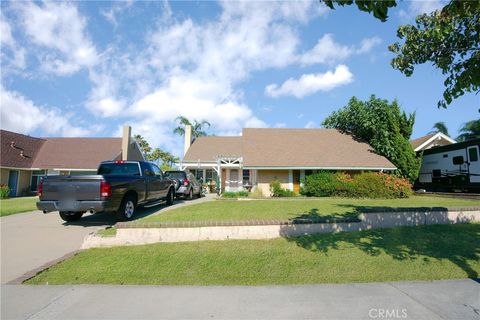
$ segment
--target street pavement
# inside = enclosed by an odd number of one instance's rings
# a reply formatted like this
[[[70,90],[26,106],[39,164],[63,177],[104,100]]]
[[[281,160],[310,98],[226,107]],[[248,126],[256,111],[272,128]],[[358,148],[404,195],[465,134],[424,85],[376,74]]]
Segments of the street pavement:
[[[255,319],[429,319],[480,319],[480,285],[472,280],[448,280],[429,282],[403,282],[385,283],[289,286],[227,287],[214,286],[210,287],[182,286],[113,286],[109,285],[49,286],[3,285],[1,289],[1,319]]]
[[[92,232],[116,223],[114,215],[105,213],[91,214],[85,214],[79,221],[67,223],[60,219],[58,212],[43,214],[40,210],[26,213],[20,213],[0,218],[1,264],[1,284],[12,282],[18,282],[33,275],[53,262],[80,249],[85,236]],[[167,207],[164,203],[150,208],[142,209],[137,212],[136,219],[153,214],[160,214],[165,211],[179,207],[212,200],[212,195],[191,201],[178,201],[172,206]]]

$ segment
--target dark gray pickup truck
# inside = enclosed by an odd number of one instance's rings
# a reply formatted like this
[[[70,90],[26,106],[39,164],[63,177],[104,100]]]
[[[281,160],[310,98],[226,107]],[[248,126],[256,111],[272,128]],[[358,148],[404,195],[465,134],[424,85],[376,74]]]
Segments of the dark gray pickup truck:
[[[46,213],[58,210],[63,221],[74,221],[80,219],[84,213],[88,211],[93,213],[103,211],[115,213],[119,221],[131,220],[138,206],[153,204],[164,199],[168,205],[172,205],[175,198],[175,189],[173,180],[165,177],[160,169],[155,164],[141,161],[106,161],[101,163],[97,171],[97,175],[47,176],[42,179],[38,187],[39,200],[36,207]]]

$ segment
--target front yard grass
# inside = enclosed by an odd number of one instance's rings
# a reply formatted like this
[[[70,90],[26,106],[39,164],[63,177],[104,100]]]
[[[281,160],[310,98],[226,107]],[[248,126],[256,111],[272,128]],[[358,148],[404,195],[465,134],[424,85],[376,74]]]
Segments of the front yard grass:
[[[26,281],[31,284],[131,284],[156,285],[266,285],[367,282],[477,278],[480,272],[480,224],[459,224],[455,225],[438,225],[331,234],[326,234],[269,240],[239,240],[167,243],[130,247],[88,249]]]
[[[341,219],[357,217],[361,208],[386,207],[392,208],[405,207],[465,207],[478,205],[478,201],[465,199],[459,199],[419,196],[414,196],[407,199],[360,199],[338,198],[310,199],[275,200],[248,200],[226,201],[215,201],[188,206],[155,214],[144,218],[139,221],[171,222],[176,221],[212,221],[278,219],[285,220],[305,217],[317,219]]]
[[[20,198],[2,199],[0,201],[0,217],[11,215],[13,214],[37,210],[36,205],[37,200],[38,202],[38,197],[18,197]]]

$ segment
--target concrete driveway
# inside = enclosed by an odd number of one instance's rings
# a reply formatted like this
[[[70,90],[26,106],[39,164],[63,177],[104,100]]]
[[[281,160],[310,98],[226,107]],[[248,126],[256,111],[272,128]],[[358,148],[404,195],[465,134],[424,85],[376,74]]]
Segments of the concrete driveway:
[[[22,213],[0,218],[1,238],[1,283],[5,284],[23,276],[33,275],[52,262],[78,250],[87,234],[116,223],[115,217],[110,214],[101,213],[93,215],[87,214],[78,221],[71,223],[63,222],[56,211],[45,215],[39,211]],[[211,200],[211,196],[189,201],[176,201],[175,205],[168,207],[164,204],[137,211],[136,219],[153,214],[160,214],[164,211],[183,206]]]

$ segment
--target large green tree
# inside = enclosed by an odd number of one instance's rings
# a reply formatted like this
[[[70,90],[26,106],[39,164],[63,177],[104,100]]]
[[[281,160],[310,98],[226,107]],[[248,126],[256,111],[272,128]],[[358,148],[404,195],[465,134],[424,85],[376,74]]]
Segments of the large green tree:
[[[409,141],[415,119],[415,113],[407,114],[401,110],[397,101],[389,102],[387,100],[379,99],[372,95],[368,101],[362,101],[354,97],[350,99],[347,105],[339,110],[334,112],[323,121],[322,125],[327,128],[335,128],[344,132],[349,133],[362,140],[370,144],[377,153],[384,156],[388,159],[398,168],[397,171],[400,175],[409,179],[413,182],[418,176],[419,169],[421,164],[421,156],[415,153]]]
[[[403,25],[398,28],[397,35],[403,42],[397,42],[389,46],[389,50],[396,54],[391,63],[394,68],[409,76],[413,74],[415,66],[429,62],[439,69],[446,77],[444,82],[445,88],[443,99],[438,102],[438,107],[446,107],[455,99],[468,92],[479,93],[480,87],[480,0],[452,0],[440,10],[434,11],[428,14],[422,14],[416,17],[415,25]],[[377,18],[384,22],[388,17],[388,9],[397,5],[396,1],[330,0],[323,0],[326,5],[333,9],[335,5],[350,5],[355,3],[360,10],[372,13]]]
[[[448,136],[449,136],[448,128],[444,122],[437,122],[433,125],[432,129],[435,129],[429,133],[434,133],[439,132],[444,134]]]
[[[204,120],[199,121],[195,120],[192,121],[187,118],[183,116],[178,116],[175,120],[179,125],[172,131],[176,134],[183,136],[185,135],[185,126],[188,125],[192,126],[192,138],[195,139],[201,136],[205,136],[208,134],[207,133],[204,128],[209,128],[211,125],[208,121]]]
[[[459,129],[460,135],[455,139],[459,142],[475,139],[480,138],[480,119],[476,120],[472,120],[464,124],[460,130]]]

